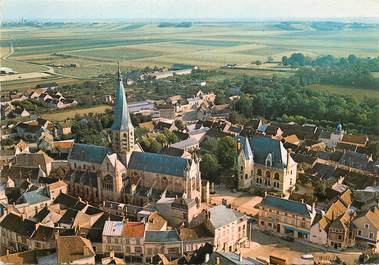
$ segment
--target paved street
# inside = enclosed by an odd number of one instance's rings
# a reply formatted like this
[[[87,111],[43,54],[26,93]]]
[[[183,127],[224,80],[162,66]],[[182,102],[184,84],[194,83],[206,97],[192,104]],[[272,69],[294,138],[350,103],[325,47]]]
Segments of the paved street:
[[[324,260],[328,260],[336,255],[340,256],[340,259],[344,261],[348,264],[353,264],[358,258],[360,254],[359,252],[345,252],[337,253],[326,251],[320,249],[301,242],[289,242],[275,236],[270,236],[263,233],[257,230],[252,230],[252,236],[253,240],[248,248],[243,248],[241,251],[243,256],[256,258],[258,257],[267,259],[271,255],[287,259],[287,262],[298,264],[300,260],[302,255],[307,254],[313,254],[316,261]]]

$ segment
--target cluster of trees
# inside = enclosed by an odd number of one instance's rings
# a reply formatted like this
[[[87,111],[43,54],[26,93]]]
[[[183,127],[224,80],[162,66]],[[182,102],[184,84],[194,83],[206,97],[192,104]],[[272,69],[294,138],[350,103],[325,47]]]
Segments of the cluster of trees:
[[[216,183],[220,183],[220,177],[222,173],[229,172],[233,170],[234,164],[237,154],[237,144],[234,138],[228,136],[219,139],[213,138],[207,139],[202,145],[202,159],[200,163],[200,169],[204,178]]]
[[[178,136],[173,132],[168,129],[164,129],[163,132],[154,134],[153,136],[144,136],[140,141],[140,143],[143,149],[148,152],[153,152],[157,153],[158,152],[164,147],[174,143],[178,142],[179,140]]]
[[[305,66],[323,67],[336,66],[343,66],[359,64],[367,67],[370,72],[379,71],[379,57],[372,57],[362,58],[352,54],[347,57],[340,57],[338,58],[332,55],[326,55],[320,56],[316,58],[312,58],[301,53],[293,53],[290,57],[284,56],[282,58],[282,64],[286,66],[296,67]]]
[[[13,101],[12,103],[15,107],[19,107],[28,111],[38,112],[39,113],[47,110],[48,108],[47,104],[45,102],[41,101],[40,101],[29,99],[21,101]]]
[[[268,119],[273,120],[280,118],[289,120],[295,119],[301,123],[308,122],[319,124],[336,124],[340,122],[346,127],[350,129],[354,129],[363,133],[379,134],[378,118],[379,116],[379,100],[374,98],[367,98],[363,100],[358,100],[349,96],[338,96],[304,87],[301,82],[297,77],[286,79],[265,79],[253,77],[242,77],[242,94],[239,100],[235,102],[233,109],[245,119],[250,119],[256,116],[262,116]]]
[[[95,114],[97,115],[90,114],[83,117],[76,117],[73,122],[72,128],[72,132],[75,138],[75,141],[80,143],[93,144],[103,146],[108,146],[110,145],[108,133],[106,129],[111,127],[112,121],[111,114],[112,113],[108,112],[104,114]]]
[[[379,88],[379,80],[374,78],[372,72],[379,71],[379,57],[373,58],[360,58],[354,55],[350,55],[347,57],[338,58],[331,55],[321,56],[314,59],[308,57],[301,53],[294,53],[289,57],[285,56],[281,59],[284,66],[301,67],[296,74],[297,78],[301,80],[302,84],[324,83],[328,84],[345,85],[377,89]]]

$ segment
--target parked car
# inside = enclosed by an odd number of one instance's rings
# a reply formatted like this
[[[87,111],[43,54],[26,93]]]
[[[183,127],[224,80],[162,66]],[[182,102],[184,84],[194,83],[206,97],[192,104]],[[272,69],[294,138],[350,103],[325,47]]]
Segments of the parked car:
[[[290,242],[294,242],[295,241],[294,237],[287,235],[285,236],[283,236],[282,239],[287,241]]]

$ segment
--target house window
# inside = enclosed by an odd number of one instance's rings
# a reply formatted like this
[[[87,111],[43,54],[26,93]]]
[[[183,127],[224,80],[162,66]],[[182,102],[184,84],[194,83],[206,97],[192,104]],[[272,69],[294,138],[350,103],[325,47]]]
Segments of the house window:
[[[360,230],[358,230],[358,235],[361,236],[362,235],[362,231]]]
[[[266,172],[265,174],[268,179],[269,177],[270,179],[271,175],[270,171],[266,171]]]
[[[290,178],[290,185],[292,185],[292,178]]]
[[[371,238],[371,240],[374,236],[372,232],[369,233],[369,238]]]
[[[248,179],[248,175],[246,173],[245,175],[245,179]]]
[[[364,227],[365,229],[369,229],[369,224],[365,224]]]
[[[279,180],[279,173],[275,173],[274,178],[274,179]]]

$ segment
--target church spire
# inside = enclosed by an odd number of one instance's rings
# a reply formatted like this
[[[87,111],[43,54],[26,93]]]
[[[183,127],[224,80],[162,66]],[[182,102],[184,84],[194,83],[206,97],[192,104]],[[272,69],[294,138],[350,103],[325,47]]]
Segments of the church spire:
[[[126,99],[125,90],[123,85],[122,74],[121,76],[120,65],[118,61],[118,74],[117,87],[115,96],[114,115],[114,121],[111,128],[115,131],[115,130],[120,131],[127,131],[134,128],[133,127],[130,117]]]

